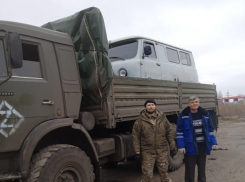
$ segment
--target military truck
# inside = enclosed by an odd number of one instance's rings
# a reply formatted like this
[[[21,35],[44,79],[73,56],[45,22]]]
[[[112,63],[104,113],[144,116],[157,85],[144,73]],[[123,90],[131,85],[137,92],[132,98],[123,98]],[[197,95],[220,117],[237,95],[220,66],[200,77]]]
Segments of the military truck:
[[[109,60],[107,56],[108,43],[99,10],[95,8],[91,8],[76,14],[76,17],[80,17],[81,26],[77,26],[81,33],[67,29],[61,33],[62,29],[61,23],[65,23],[62,19],[56,22],[57,31],[46,29],[49,27],[54,28],[54,23],[50,23],[44,26],[45,28],[18,23],[4,21],[0,21],[0,147],[0,181],[16,180],[29,182],[60,181],[88,182],[95,181],[100,181],[100,166],[107,163],[115,165],[119,162],[131,159],[135,156],[132,145],[132,127],[140,112],[144,109],[143,104],[147,98],[152,98],[156,100],[158,109],[166,114],[174,129],[178,114],[188,103],[188,96],[195,95],[200,97],[202,106],[210,111],[215,127],[217,127],[217,119],[216,86],[205,84],[143,78],[123,77],[113,75]],[[182,164],[183,154],[178,153],[174,156],[169,156],[170,169],[175,170]],[[72,17],[68,17],[68,25],[73,22]],[[95,21],[92,17],[96,17]],[[97,27],[96,31],[92,31]]]

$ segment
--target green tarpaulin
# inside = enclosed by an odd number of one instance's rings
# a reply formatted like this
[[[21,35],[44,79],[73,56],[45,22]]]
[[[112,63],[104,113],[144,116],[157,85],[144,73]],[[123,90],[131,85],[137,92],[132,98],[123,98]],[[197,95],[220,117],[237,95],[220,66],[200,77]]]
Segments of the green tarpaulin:
[[[112,69],[111,64],[108,58],[108,46],[109,48],[107,37],[104,21],[101,13],[99,9],[91,7],[68,17],[57,20],[46,24],[41,27],[69,34],[74,44],[79,67],[80,74],[83,93],[83,103],[89,104],[100,104],[106,97],[109,91],[110,85],[112,78]]]

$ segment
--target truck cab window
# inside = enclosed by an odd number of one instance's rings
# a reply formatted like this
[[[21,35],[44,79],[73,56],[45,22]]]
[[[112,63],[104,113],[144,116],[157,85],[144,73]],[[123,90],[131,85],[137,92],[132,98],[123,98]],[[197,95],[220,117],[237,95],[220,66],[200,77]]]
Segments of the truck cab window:
[[[111,62],[118,61],[123,61],[127,59],[131,59],[135,57],[137,53],[138,45],[138,41],[134,40],[134,41],[127,42],[123,42],[111,44],[110,45],[108,52],[109,58]]]
[[[3,42],[4,41],[0,40],[0,77],[6,77],[7,75],[7,67],[6,62],[4,49]]]
[[[152,58],[157,58],[154,45],[152,43],[144,42],[144,48],[146,46],[150,46],[151,48],[151,54],[149,55],[145,55],[145,57]]]
[[[190,57],[188,53],[180,52],[180,59],[183,65],[186,65],[191,66],[191,62]]]
[[[42,78],[42,75],[40,61],[38,45],[23,43],[22,42],[23,56],[23,67],[18,69],[14,69],[12,70],[13,74],[13,76],[22,77],[41,78]]]
[[[180,62],[179,59],[178,55],[178,51],[167,47],[166,49],[167,53],[168,59],[170,62],[179,63]]]

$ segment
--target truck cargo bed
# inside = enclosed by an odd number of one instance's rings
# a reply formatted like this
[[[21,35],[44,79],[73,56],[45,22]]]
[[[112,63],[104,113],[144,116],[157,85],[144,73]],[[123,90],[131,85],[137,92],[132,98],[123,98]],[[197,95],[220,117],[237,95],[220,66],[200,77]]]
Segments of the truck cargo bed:
[[[140,112],[144,109],[143,105],[146,99],[154,99],[157,104],[157,109],[163,112],[167,115],[178,114],[184,108],[188,105],[188,98],[193,95],[199,96],[200,100],[200,106],[208,110],[212,110],[216,111],[216,86],[214,85],[195,83],[176,82],[170,81],[149,79],[126,77],[113,76],[113,78],[110,91],[106,101],[103,102],[102,106],[99,105],[82,107],[81,110],[84,111],[88,111],[93,113],[96,119],[96,123],[99,125],[102,124],[107,126],[107,128],[114,128],[117,122],[129,121],[134,120],[139,116]]]

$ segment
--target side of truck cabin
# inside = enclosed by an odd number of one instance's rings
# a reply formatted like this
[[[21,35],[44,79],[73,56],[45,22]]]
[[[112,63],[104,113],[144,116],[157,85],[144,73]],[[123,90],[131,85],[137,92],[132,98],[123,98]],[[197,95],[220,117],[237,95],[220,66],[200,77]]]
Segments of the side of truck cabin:
[[[143,37],[130,37],[126,38],[120,39],[113,41],[109,41],[110,45],[108,53],[113,68],[114,74],[121,76],[135,77],[140,78],[146,78],[166,80],[175,81],[197,83],[198,81],[198,76],[193,56],[191,52],[180,48],[151,39]]]
[[[86,181],[93,181],[94,177],[93,172],[96,176],[96,180],[99,181],[99,159],[90,136],[84,127],[79,124],[74,123],[74,119],[78,119],[82,95],[80,78],[73,44],[69,35],[34,26],[4,21],[0,21],[0,28],[11,32],[17,32],[20,36],[23,53],[23,65],[15,69],[8,67],[11,63],[8,57],[11,46],[5,40],[6,32],[0,30],[0,85],[0,104],[0,181],[4,180],[21,179],[25,181],[32,181],[36,177],[29,175],[30,171],[35,169],[30,169],[32,163],[39,162],[32,159],[34,155],[41,152],[43,154],[48,151],[51,154],[57,153],[62,160],[64,154],[58,154],[66,151],[72,155],[77,155],[73,151],[82,154],[77,157],[77,161],[84,159],[80,162],[83,167],[79,171],[86,169],[83,177],[79,176],[72,162],[70,167],[60,171],[60,176],[55,177],[57,182],[62,179],[62,175],[66,175],[67,171],[72,171],[70,176]],[[45,171],[41,171],[46,164],[42,164],[40,172],[32,173],[43,180],[45,176],[49,178]],[[45,152],[39,150],[46,148]],[[93,164],[93,168],[88,165]],[[8,81],[8,77],[11,77]]]

